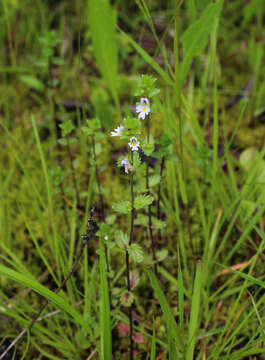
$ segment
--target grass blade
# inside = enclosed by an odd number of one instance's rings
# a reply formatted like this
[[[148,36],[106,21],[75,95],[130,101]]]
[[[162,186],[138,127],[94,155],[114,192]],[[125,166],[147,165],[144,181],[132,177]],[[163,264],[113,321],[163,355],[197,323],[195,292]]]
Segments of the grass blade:
[[[150,360],[155,360],[156,354],[156,336],[155,327],[155,323],[153,323],[153,334],[152,338],[151,351]]]
[[[133,47],[139,54],[161,77],[166,83],[172,86],[174,83],[169,76],[158,64],[144,49],[140,46],[128,35],[120,29],[119,30],[121,34]]]
[[[185,82],[192,62],[195,56],[200,55],[206,47],[209,35],[213,29],[215,22],[215,20],[220,13],[222,9],[223,4],[223,0],[219,0],[216,4],[210,4],[204,11],[199,20],[194,23],[185,31],[181,37],[181,41],[183,45],[183,49],[184,55],[183,61],[181,65],[181,72],[180,70],[181,78],[181,86],[183,86]]]
[[[87,331],[89,330],[87,322],[83,318],[76,310],[75,308],[68,303],[61,297],[45,287],[35,280],[24,275],[3,265],[0,265],[0,275],[7,277],[20,284],[31,289],[52,302],[54,304],[62,309],[67,313],[73,317],[75,321],[85,328]]]
[[[180,351],[183,347],[183,343],[179,333],[179,330],[171,310],[166,298],[160,286],[156,277],[152,271],[147,269],[147,273],[151,282],[151,286],[152,286],[158,298],[161,307],[165,317],[169,338],[169,339],[173,337],[175,344]]]
[[[188,339],[188,345],[186,355],[186,360],[193,360],[194,350],[196,339],[196,334],[198,327],[199,323],[200,305],[201,290],[202,278],[201,263],[197,264],[193,293],[191,307],[190,322],[189,326]]]
[[[116,15],[114,11],[111,7],[109,1],[103,0],[88,0],[88,20],[91,32],[92,42],[94,54],[102,75],[112,95],[117,107],[118,105],[117,79],[118,75],[118,50],[116,36]]]
[[[110,306],[109,297],[108,284],[106,270],[106,261],[104,249],[103,241],[104,240],[100,239],[100,293],[100,331],[101,337],[100,335],[101,347],[101,360],[112,360],[112,344],[111,329],[112,331],[111,325]]]

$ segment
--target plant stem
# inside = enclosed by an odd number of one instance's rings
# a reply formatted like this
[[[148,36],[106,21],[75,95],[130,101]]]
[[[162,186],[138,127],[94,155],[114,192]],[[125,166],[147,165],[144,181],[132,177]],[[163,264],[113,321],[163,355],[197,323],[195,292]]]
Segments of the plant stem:
[[[62,282],[60,286],[53,292],[56,293],[56,294],[60,292],[66,283],[70,278],[75,270],[79,262],[84,250],[86,245],[93,235],[95,231],[94,227],[94,223],[92,219],[93,214],[91,210],[91,216],[88,220],[88,224],[87,226],[86,233],[83,237],[83,241],[79,252],[72,267],[65,278]],[[38,321],[39,317],[48,304],[52,301],[50,300],[46,300],[45,302],[39,310],[37,314],[32,320],[27,328],[23,329],[23,330],[0,356],[0,360],[4,359],[5,356],[26,333],[30,331],[36,322]]]
[[[131,213],[130,232],[129,243],[129,247],[133,242],[133,237],[134,219],[135,215],[134,202],[133,179],[133,171],[131,171],[130,174],[130,182],[131,202],[132,209]],[[129,308],[129,312],[130,332],[130,360],[133,360],[133,320],[132,315],[133,305],[131,304]],[[127,285],[127,289],[129,293],[131,291],[130,278],[129,253],[127,249],[126,251],[126,269]],[[133,153],[131,150],[131,161],[133,167]]]
[[[156,255],[155,250],[155,243],[152,228],[151,205],[148,205],[148,225],[149,233],[151,244],[152,253],[154,264],[154,270],[157,275]],[[150,194],[149,179],[149,156],[147,156],[146,159],[146,188],[148,193]],[[150,135],[150,118],[148,114],[147,119],[147,143],[149,143]]]

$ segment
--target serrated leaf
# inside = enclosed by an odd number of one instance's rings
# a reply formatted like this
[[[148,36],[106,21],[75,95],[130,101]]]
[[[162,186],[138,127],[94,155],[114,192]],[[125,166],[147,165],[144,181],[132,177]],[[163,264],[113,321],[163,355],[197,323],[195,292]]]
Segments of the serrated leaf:
[[[154,139],[151,135],[148,142],[146,138],[144,141],[142,147],[142,149],[145,155],[150,156],[154,151]]]
[[[136,151],[134,151],[133,154],[133,168],[135,172],[138,169],[141,164],[141,160],[138,152]]]
[[[165,228],[166,226],[166,222],[163,221],[156,218],[153,218],[152,222],[153,228],[157,230],[161,230]]]
[[[106,223],[109,225],[113,225],[116,219],[116,215],[115,214],[111,214],[107,216],[106,219]]]
[[[138,210],[143,208],[151,204],[152,204],[153,200],[154,200],[153,196],[149,195],[140,195],[135,198],[134,205],[135,209]]]
[[[64,137],[71,133],[75,127],[71,120],[69,120],[59,125],[62,130],[62,136]]]
[[[130,213],[132,209],[131,202],[129,201],[119,201],[121,202],[114,203],[112,206],[113,210],[121,214],[126,214]]]
[[[88,136],[89,136],[93,135],[93,131],[87,127],[82,127],[82,130],[84,133],[85,134]]]
[[[126,249],[129,242],[129,238],[127,234],[124,233],[120,230],[119,230],[115,232],[115,241],[118,247],[122,249]]]
[[[138,87],[135,93],[135,96],[142,97],[146,96],[146,97],[150,98],[153,97],[159,93],[160,91],[159,89],[155,87],[156,80],[157,79],[150,75],[142,75],[139,80],[138,85]]]
[[[152,143],[144,143],[142,147],[142,149],[145,155],[150,156],[154,151],[154,144]]]
[[[154,174],[156,175],[152,175],[149,179],[149,187],[151,187],[155,186],[160,183],[161,178],[159,174]]]
[[[140,245],[136,244],[131,244],[127,249],[129,253],[129,254],[133,261],[139,263],[143,261],[144,259],[144,252],[141,247]]]
[[[123,122],[122,124],[124,127],[124,129],[121,136],[121,139],[127,140],[133,137],[137,136],[141,134],[141,122],[138,118],[132,117],[126,117]]]
[[[67,143],[66,139],[62,138],[60,139],[58,139],[58,143],[61,145],[66,146],[67,144]]]
[[[163,261],[168,255],[168,251],[167,249],[163,249],[161,250],[156,252],[156,257],[158,261]]]
[[[139,214],[135,220],[135,225],[139,225],[147,227],[148,225],[148,216],[143,214]]]
[[[184,85],[192,62],[195,57],[200,55],[204,50],[207,44],[209,35],[213,30],[216,18],[220,15],[222,8],[223,4],[223,0],[219,0],[216,4],[209,4],[203,12],[200,18],[195,22],[185,31],[181,37],[181,41],[183,45],[183,54],[184,52],[183,60],[180,71],[181,77],[181,86]]]

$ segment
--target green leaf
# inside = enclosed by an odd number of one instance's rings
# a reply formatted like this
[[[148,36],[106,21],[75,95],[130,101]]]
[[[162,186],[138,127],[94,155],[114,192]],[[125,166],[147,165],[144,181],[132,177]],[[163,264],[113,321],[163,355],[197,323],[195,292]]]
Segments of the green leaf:
[[[87,125],[89,129],[90,127],[90,129],[95,131],[100,129],[101,127],[101,123],[99,119],[98,118],[95,118],[91,119],[87,119]]]
[[[161,136],[157,139],[157,143],[159,146],[159,148],[166,148],[170,145],[173,144],[173,140],[172,139],[168,134],[165,134]]]
[[[106,223],[109,225],[113,225],[116,219],[116,215],[115,214],[111,214],[107,216],[106,219]]]
[[[106,241],[110,241],[111,236],[112,232],[112,227],[109,225],[103,222],[102,221],[99,225],[99,229],[96,234],[97,236],[102,238]]]
[[[75,128],[75,127],[71,120],[69,120],[59,125],[62,130],[62,136],[64,137],[70,134]]]
[[[154,199],[153,196],[149,195],[140,195],[136,197],[134,202],[134,206],[136,210],[141,209],[149,205],[151,205]]]
[[[152,175],[149,179],[149,187],[153,187],[160,183],[161,179],[161,176],[158,174],[154,174],[156,175]]]
[[[143,147],[142,145],[142,149],[145,155],[150,156],[154,151],[154,143],[152,142],[146,143],[148,142],[144,142]]]
[[[216,4],[210,4],[204,11],[199,19],[194,23],[185,31],[181,37],[181,41],[183,45],[183,51],[184,55],[180,70],[181,86],[184,85],[192,62],[195,57],[200,55],[204,50],[207,44],[209,35],[213,30],[216,18],[220,15],[222,8],[223,4],[223,0],[219,0]]]
[[[85,135],[90,136],[94,134],[93,130],[89,129],[91,128],[86,127],[82,127],[82,131],[83,131]]]
[[[142,97],[146,97],[150,98],[153,97],[159,93],[160,91],[159,89],[155,87],[156,78],[150,75],[142,75],[139,80],[137,89],[135,93],[135,96]]]
[[[139,214],[135,220],[135,225],[139,225],[141,226],[148,227],[148,216],[143,214]]]
[[[101,73],[116,103],[118,103],[117,81],[118,73],[118,52],[116,30],[116,14],[113,9],[112,9],[108,0],[88,0],[88,21],[91,32],[93,51]]]
[[[245,171],[250,171],[253,166],[256,162],[258,157],[258,152],[256,148],[252,147],[245,149],[240,155],[239,162],[242,167]]]
[[[28,87],[37,91],[42,92],[45,90],[45,87],[43,83],[35,77],[30,75],[21,75],[19,78],[21,82],[28,86]]]
[[[124,233],[120,230],[117,230],[115,233],[115,240],[118,247],[122,249],[126,249],[128,245],[129,241],[129,239],[128,235]]]
[[[141,122],[138,118],[132,117],[126,117],[123,122],[124,130],[122,133],[121,138],[122,139],[127,140],[131,137],[135,137],[141,134]]]
[[[132,209],[131,202],[129,201],[119,201],[121,202],[114,203],[112,206],[113,210],[121,214],[126,214],[130,213]]]
[[[153,218],[152,223],[153,226],[152,227],[157,230],[163,230],[166,226],[166,222],[158,219],[157,218]]]
[[[162,249],[156,252],[156,254],[157,260],[161,262],[162,261],[166,259],[168,255],[168,250],[166,249]]]
[[[127,249],[129,254],[133,261],[139,263],[143,261],[144,259],[144,252],[140,245],[136,244],[131,244]]]
[[[136,151],[134,151],[133,154],[133,170],[136,171],[138,171],[136,170],[140,167],[141,163],[141,160],[138,152]]]
[[[56,186],[60,185],[63,181],[65,177],[65,173],[64,172],[60,166],[58,166],[55,168],[50,170],[50,172],[54,185]]]

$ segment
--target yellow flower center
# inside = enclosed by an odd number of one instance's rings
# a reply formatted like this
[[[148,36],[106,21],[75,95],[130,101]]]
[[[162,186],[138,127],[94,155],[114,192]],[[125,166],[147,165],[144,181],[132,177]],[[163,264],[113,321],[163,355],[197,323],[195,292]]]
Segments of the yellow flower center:
[[[142,111],[146,111],[147,108],[146,107],[142,107]]]

